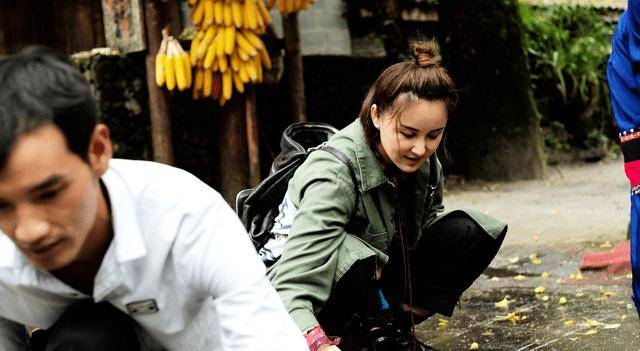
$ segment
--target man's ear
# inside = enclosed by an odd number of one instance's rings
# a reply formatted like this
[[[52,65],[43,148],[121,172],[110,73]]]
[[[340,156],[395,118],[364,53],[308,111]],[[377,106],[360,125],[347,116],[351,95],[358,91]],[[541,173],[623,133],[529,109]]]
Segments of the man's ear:
[[[88,157],[89,163],[97,177],[101,177],[106,171],[113,152],[109,129],[105,124],[97,124],[92,133],[89,144]]]

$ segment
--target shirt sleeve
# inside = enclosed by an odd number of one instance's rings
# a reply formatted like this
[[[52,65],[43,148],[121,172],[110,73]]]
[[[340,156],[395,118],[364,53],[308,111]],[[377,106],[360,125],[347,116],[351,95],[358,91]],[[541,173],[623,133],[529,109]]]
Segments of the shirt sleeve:
[[[306,163],[301,166],[291,182],[288,191],[298,209],[288,238],[285,244],[282,256],[271,272],[272,282],[284,302],[286,307],[301,331],[306,332],[319,324],[315,316],[328,299],[331,291],[338,267],[338,250],[346,238],[345,228],[355,207],[355,192],[353,183],[347,169],[333,156],[327,153],[314,153]]]
[[[202,217],[187,219],[180,230],[174,250],[174,254],[182,267],[187,284],[203,294],[213,298],[220,329],[220,338],[224,350],[244,351],[267,350],[279,351],[284,350],[307,350],[306,342],[286,311],[281,300],[265,276],[265,268],[255,251],[243,226],[235,214],[218,193],[212,192],[209,197],[213,197],[214,203]]]
[[[24,326],[19,324],[0,317],[0,345],[2,345],[2,350],[13,351],[28,351],[26,340],[26,331]]]

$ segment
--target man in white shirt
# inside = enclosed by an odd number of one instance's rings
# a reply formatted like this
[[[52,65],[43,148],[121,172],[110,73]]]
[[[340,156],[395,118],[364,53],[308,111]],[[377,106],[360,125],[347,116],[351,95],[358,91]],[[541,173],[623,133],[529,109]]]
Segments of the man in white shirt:
[[[279,350],[306,350],[306,344],[265,275],[265,270],[238,219],[218,193],[185,171],[152,162],[111,159],[112,149],[107,126],[96,123],[97,108],[89,87],[79,72],[59,58],[43,49],[29,49],[19,54],[0,58],[0,230],[0,349],[5,350]],[[43,329],[28,337],[25,325]]]

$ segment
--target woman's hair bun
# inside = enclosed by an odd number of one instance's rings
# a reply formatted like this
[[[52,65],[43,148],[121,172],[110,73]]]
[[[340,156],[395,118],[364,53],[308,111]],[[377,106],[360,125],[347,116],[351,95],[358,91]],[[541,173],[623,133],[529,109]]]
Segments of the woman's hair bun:
[[[438,65],[439,58],[437,54],[437,48],[435,42],[431,41],[415,41],[411,43],[411,52],[414,59],[415,64],[421,67],[425,68],[432,67]]]

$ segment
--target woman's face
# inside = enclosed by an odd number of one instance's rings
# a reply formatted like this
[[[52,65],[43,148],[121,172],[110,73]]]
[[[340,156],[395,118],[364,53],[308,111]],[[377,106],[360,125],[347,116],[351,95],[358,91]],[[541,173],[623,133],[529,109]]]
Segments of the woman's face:
[[[394,116],[392,112],[398,109],[394,106],[381,113],[375,104],[371,106],[371,117],[375,126],[380,132],[381,145],[393,163],[404,173],[412,173],[418,170],[436,150],[441,141],[447,120],[447,109],[444,101],[435,101],[417,100],[408,102],[399,116]]]

